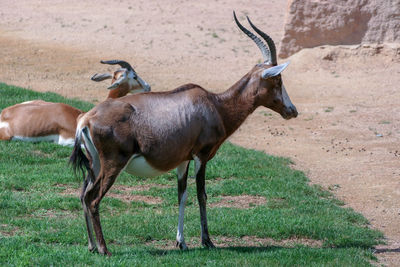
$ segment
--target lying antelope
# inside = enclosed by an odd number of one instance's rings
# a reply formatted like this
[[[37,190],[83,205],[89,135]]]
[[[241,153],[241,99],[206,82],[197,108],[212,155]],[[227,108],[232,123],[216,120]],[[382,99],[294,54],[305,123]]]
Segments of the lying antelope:
[[[54,103],[41,100],[34,100],[11,106],[3,110],[0,115],[0,140],[17,140],[38,142],[41,141],[48,141],[57,143],[61,145],[73,145],[75,134],[77,117],[84,112],[64,103]],[[122,68],[115,71],[113,75],[109,73],[95,74],[91,79],[98,82],[108,79],[112,79],[108,98],[116,98],[124,96],[131,92],[146,92],[150,91],[150,86],[138,76],[129,63],[119,60],[113,60],[111,61],[100,61],[104,64],[119,64]]]
[[[75,169],[88,172],[82,190],[81,197],[88,233],[89,250],[94,251],[97,247],[98,253],[111,255],[106,246],[101,227],[99,213],[99,204],[122,170],[137,176],[154,177],[177,167],[179,214],[177,237],[177,245],[181,249],[187,249],[183,234],[184,212],[187,195],[187,179],[189,163],[194,159],[197,193],[200,209],[202,246],[215,247],[209,237],[206,213],[205,173],[207,162],[212,159],[221,145],[245,120],[258,106],[265,106],[277,112],[285,119],[291,119],[298,115],[296,108],[292,103],[282,83],[281,73],[289,64],[277,65],[276,49],[272,39],[257,28],[248,20],[253,29],[265,40],[266,44],[240,24],[234,13],[234,18],[239,28],[257,44],[264,57],[264,63],[258,64],[225,92],[218,94],[210,92],[195,84],[186,84],[171,91],[147,93],[115,99],[106,100],[82,116],[78,121],[75,144],[70,160]],[[82,152],[81,143],[85,145],[87,156]],[[96,236],[96,245],[92,232],[93,228]]]

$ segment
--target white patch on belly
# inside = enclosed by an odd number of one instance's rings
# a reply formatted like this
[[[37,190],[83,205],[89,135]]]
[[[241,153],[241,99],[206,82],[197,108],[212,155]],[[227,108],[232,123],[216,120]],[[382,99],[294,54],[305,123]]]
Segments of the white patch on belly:
[[[11,140],[16,141],[35,142],[51,142],[56,143],[60,145],[67,146],[73,146],[74,144],[74,139],[72,138],[65,139],[61,136],[57,135],[49,135],[47,136],[32,137],[20,136],[13,136],[11,139]]]
[[[125,171],[129,173],[130,174],[141,177],[147,177],[149,178],[157,176],[162,174],[166,172],[165,171],[161,171],[156,169],[149,164],[143,156],[136,154],[135,154],[130,159],[125,167]]]

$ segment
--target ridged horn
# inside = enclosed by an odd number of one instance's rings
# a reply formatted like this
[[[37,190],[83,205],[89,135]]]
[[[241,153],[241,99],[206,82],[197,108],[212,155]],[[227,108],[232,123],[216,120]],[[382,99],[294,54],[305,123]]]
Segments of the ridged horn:
[[[240,29],[243,32],[250,38],[254,41],[261,51],[264,59],[264,61],[268,61],[271,58],[269,49],[268,49],[262,41],[262,40],[248,30],[242,25],[241,25],[236,16],[235,11],[233,11],[234,18],[237,25]]]
[[[134,71],[134,70],[128,62],[121,60],[113,60],[105,61],[101,60],[100,62],[103,64],[115,65],[117,64],[121,66],[122,68],[126,68],[126,69]]]
[[[277,64],[277,61],[276,48],[275,44],[271,37],[257,28],[251,21],[248,16],[246,16],[249,23],[254,30],[265,40],[268,45],[270,53],[270,63],[274,66],[278,65]]]

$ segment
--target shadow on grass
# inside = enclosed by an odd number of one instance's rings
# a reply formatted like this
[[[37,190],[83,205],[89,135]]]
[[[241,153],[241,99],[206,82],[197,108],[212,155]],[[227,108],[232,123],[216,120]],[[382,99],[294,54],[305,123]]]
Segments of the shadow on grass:
[[[400,253],[400,247],[398,248],[388,248],[374,249],[373,252],[374,254],[387,253]]]
[[[194,248],[184,251],[177,249],[159,249],[149,248],[145,249],[145,248],[140,249],[141,253],[148,254],[152,256],[166,256],[181,255],[186,254],[186,255],[202,253],[209,252],[220,252],[229,251],[239,253],[256,254],[260,253],[277,251],[283,249],[294,249],[290,248],[278,246],[266,246],[260,247],[250,246],[248,247],[231,247],[215,248],[211,249],[207,248]],[[129,250],[125,251],[111,251],[112,256],[126,256],[130,255],[134,251]],[[94,254],[98,254],[97,252],[93,252]],[[138,251],[134,252],[138,254]]]
[[[191,248],[185,251],[179,250],[178,248],[174,249],[167,249],[143,248],[142,252],[144,252],[153,256],[163,256],[188,254],[210,252],[235,252],[239,254],[255,254],[269,252],[276,252],[282,250],[295,250],[301,248],[309,249],[317,251],[318,250],[334,250],[339,249],[350,248],[367,249],[371,249],[371,247],[350,246],[338,247],[313,247],[301,245],[291,247],[283,246],[278,246],[272,245],[270,246],[238,246],[218,247],[213,249],[201,247],[195,248]],[[388,252],[400,252],[400,247],[395,249],[372,249],[372,253],[376,254]],[[112,254],[114,255],[123,256],[132,252],[127,251],[125,252],[116,252]]]
[[[271,252],[280,250],[285,249],[285,250],[290,249],[295,249],[296,247],[273,246],[236,246],[232,247],[222,247],[210,249],[208,248],[195,248],[189,249],[185,251],[182,251],[178,249],[148,249],[148,253],[154,256],[179,255],[186,253],[190,254],[193,253],[200,253],[209,251],[210,252],[228,251],[245,254],[246,253],[254,254],[267,252]]]

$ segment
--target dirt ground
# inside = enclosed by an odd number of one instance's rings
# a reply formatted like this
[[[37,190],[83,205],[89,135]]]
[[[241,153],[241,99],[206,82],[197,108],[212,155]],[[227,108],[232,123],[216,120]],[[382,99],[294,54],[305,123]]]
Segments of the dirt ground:
[[[140,76],[151,84],[153,91],[169,90],[188,82],[196,83],[214,92],[220,92],[226,89],[250,70],[253,65],[261,61],[261,54],[255,45],[238,30],[232,19],[232,10],[236,10],[240,20],[245,23],[245,15],[249,15],[255,24],[272,36],[278,46],[283,30],[287,0],[253,1],[233,0],[197,1],[171,0],[167,2],[155,1],[76,1],[36,1],[24,0],[18,1],[2,0],[0,12],[0,81],[40,91],[52,91],[68,97],[74,97],[98,103],[107,95],[105,84],[93,83],[89,79],[95,72],[114,71],[112,67],[99,64],[100,59],[123,59],[131,63]],[[268,109],[259,108],[229,140],[234,143],[250,148],[262,150],[270,154],[292,158],[297,168],[306,172],[312,182],[332,191],[350,207],[363,214],[371,222],[371,226],[384,232],[388,245],[378,247],[377,255],[380,264],[391,266],[400,265],[400,123],[400,45],[386,44],[379,46],[324,47],[303,50],[289,58],[291,64],[283,74],[284,83],[294,104],[300,113],[297,119],[286,121]]]

